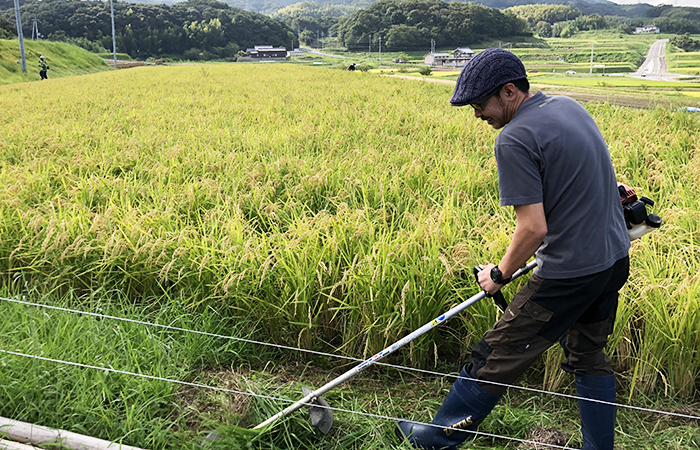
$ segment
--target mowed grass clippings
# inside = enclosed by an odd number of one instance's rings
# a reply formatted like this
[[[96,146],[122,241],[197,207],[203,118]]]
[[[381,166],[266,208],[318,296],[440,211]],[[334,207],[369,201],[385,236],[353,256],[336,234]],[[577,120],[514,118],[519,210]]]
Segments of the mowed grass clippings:
[[[249,317],[269,342],[366,358],[477,292],[470,269],[477,263],[496,261],[504,254],[515,224],[512,210],[498,206],[496,170],[492,147],[496,132],[474,119],[471,109],[448,106],[452,87],[348,72],[278,64],[242,64],[139,68],[33,84],[0,87],[1,120],[0,267],[6,287],[18,293],[28,289],[81,299],[116,293],[135,308],[159,310],[178,298],[186,309],[210,308],[228,320]],[[599,104],[586,104],[608,142],[618,177],[658,203],[651,210],[665,219],[662,229],[632,244],[632,276],[621,297],[618,320],[609,348],[629,401],[660,391],[679,399],[697,395],[699,315],[698,190],[700,186],[699,117],[666,109],[634,110]],[[482,301],[442,329],[421,338],[391,358],[396,362],[429,368],[465,360],[470,347],[496,319],[495,307]],[[557,355],[548,355],[535,369],[546,387],[561,385]],[[211,356],[193,360],[212,365]],[[504,289],[509,298],[515,286]]]

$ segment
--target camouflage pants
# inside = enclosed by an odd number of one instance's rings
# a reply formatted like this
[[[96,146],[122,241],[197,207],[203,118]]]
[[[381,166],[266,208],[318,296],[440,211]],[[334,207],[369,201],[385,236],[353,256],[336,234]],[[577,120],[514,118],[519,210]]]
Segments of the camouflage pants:
[[[563,370],[574,374],[599,376],[613,374],[610,359],[603,351],[614,324],[618,300],[618,292],[626,282],[629,272],[629,258],[625,257],[614,264],[611,268],[595,274],[563,280],[545,279],[533,274],[527,283],[513,299],[503,316],[473,349],[471,362],[467,368],[469,375],[475,379],[507,384],[512,384],[550,347],[559,341],[567,357],[562,363]],[[494,395],[502,395],[507,388],[486,383],[479,383],[483,388]]]

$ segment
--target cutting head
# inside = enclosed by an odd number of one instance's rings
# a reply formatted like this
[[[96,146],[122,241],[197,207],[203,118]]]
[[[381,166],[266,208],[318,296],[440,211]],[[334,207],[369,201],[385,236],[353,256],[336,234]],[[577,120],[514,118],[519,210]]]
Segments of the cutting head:
[[[309,407],[309,413],[312,425],[320,430],[325,434],[328,434],[333,424],[333,412],[326,400],[321,397],[314,397],[312,400],[313,405]],[[311,394],[313,390],[306,387],[302,387],[302,391],[304,396]]]

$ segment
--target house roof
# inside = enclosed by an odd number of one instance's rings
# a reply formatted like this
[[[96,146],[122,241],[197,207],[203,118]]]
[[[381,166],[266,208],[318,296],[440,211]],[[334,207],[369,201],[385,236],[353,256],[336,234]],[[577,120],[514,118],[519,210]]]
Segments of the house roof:
[[[465,53],[476,53],[468,47],[460,47],[455,50],[455,51],[459,51]]]

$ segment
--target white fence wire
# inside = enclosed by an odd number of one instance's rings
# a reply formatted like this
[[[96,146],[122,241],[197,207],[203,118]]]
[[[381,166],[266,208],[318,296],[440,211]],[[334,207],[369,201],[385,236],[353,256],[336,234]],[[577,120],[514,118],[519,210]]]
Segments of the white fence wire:
[[[353,361],[360,363],[367,360],[345,356],[303,349],[232,336],[218,334],[115,316],[80,310],[30,302],[17,299],[0,297],[0,301],[64,312],[130,323],[173,331],[182,332],[264,346]],[[120,370],[109,367],[103,367],[28,354],[9,350],[0,349],[0,353],[21,357],[84,368],[160,381],[169,382],[192,387],[260,398],[282,402],[292,403],[298,401],[247,392],[166,378]],[[479,380],[480,382],[547,395],[551,395],[570,399],[589,401],[644,412],[664,415],[685,419],[700,420],[700,416],[640,407],[618,403],[590,399],[577,396],[521,386]],[[576,450],[568,447],[499,435],[475,431],[470,432],[478,436],[497,438],[551,448]],[[375,362],[377,365],[439,377],[461,378],[456,375],[379,362]],[[329,407],[333,411],[359,415],[379,419],[397,421],[403,419],[393,417],[337,408]],[[324,407],[317,404],[312,405],[316,407]],[[431,426],[440,427],[432,424],[425,424]],[[467,378],[461,379],[475,381]]]

